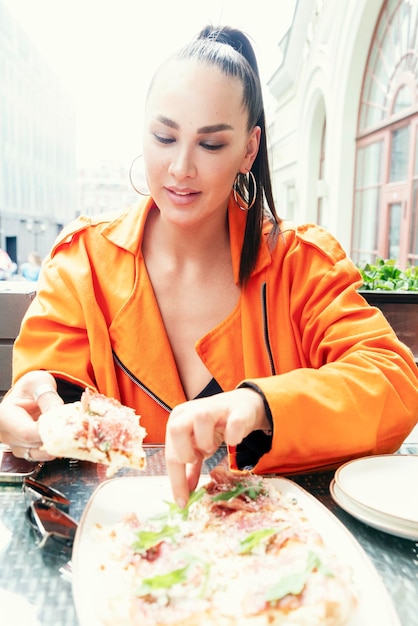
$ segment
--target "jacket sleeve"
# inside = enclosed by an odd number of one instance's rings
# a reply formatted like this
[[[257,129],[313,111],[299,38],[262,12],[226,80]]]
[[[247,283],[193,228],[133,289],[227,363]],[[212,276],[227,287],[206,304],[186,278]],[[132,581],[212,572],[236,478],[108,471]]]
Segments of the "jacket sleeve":
[[[82,388],[88,387],[97,388],[99,384],[104,388],[103,379],[112,377],[112,369],[105,365],[113,362],[108,336],[106,321],[97,301],[94,280],[94,274],[83,238],[78,236],[85,227],[81,222],[78,231],[60,237],[42,268],[37,294],[30,306],[23,320],[19,335],[16,340],[13,353],[13,383],[28,371],[38,369],[48,370],[57,378],[74,384]],[[108,387],[118,396],[116,384],[109,384]],[[101,363],[100,371],[92,363]],[[65,253],[60,253],[63,248]]]
[[[270,408],[274,424],[271,450],[263,454],[253,471],[290,473],[337,465],[351,458],[370,454],[389,453],[396,450],[418,421],[418,371],[410,350],[400,342],[380,310],[369,306],[357,290],[361,282],[358,271],[333,238],[313,226],[289,243],[280,272],[268,287],[269,328],[271,335],[271,347],[278,374],[252,380],[264,394]],[[282,323],[287,309],[288,326]]]

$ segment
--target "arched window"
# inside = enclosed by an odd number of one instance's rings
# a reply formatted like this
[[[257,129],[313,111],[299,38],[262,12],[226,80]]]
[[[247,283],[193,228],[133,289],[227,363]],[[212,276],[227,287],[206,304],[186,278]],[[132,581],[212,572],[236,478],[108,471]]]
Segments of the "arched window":
[[[371,44],[363,81],[358,123],[356,172],[354,202],[353,236],[352,257],[355,262],[373,261],[378,257],[396,259],[401,266],[418,265],[418,27],[418,0],[387,0],[382,9]]]

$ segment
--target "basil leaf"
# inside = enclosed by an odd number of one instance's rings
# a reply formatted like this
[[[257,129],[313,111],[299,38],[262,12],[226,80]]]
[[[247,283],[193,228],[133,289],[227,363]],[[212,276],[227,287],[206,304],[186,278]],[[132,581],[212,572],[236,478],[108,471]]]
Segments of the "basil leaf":
[[[226,501],[231,500],[238,497],[242,495],[246,496],[253,500],[255,500],[259,495],[263,493],[263,486],[261,482],[257,484],[251,483],[239,483],[232,489],[228,491],[222,492],[212,497],[212,502],[222,501]]]
[[[304,570],[298,573],[291,574],[283,578],[266,592],[266,600],[269,602],[274,602],[283,598],[287,595],[299,595],[303,590],[312,571],[316,569],[327,576],[333,576],[332,572],[322,563],[318,555],[312,552],[308,554],[307,562]]]
[[[169,508],[169,515],[174,516],[180,515],[185,521],[188,517],[191,505],[198,501],[203,497],[206,492],[205,487],[201,487],[199,490],[191,492],[188,502],[184,508],[180,508],[176,503],[165,501]]]
[[[162,589],[167,589],[176,584],[181,584],[187,580],[187,571],[189,567],[189,563],[183,567],[164,574],[159,575],[149,578],[144,578],[137,592],[137,596],[145,596],[155,591]]]
[[[266,593],[266,600],[269,602],[277,601],[290,594],[295,595],[299,595],[303,590],[307,581],[308,574],[306,571],[289,575],[283,578]]]
[[[240,543],[240,548],[239,553],[244,554],[252,552],[264,539],[278,533],[277,529],[271,528],[266,528],[255,531],[251,533],[244,539]]]
[[[137,539],[132,545],[133,550],[137,552],[143,552],[148,550],[159,544],[163,540],[170,538],[177,534],[180,530],[178,526],[171,526],[165,525],[163,528],[157,531],[147,530],[139,530],[136,534]]]

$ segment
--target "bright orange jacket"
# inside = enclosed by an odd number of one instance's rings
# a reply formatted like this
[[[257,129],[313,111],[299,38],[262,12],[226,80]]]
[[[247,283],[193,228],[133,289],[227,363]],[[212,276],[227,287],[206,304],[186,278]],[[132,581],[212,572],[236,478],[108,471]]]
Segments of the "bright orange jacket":
[[[235,389],[243,380],[255,382],[265,394],[275,423],[271,451],[262,456],[253,471],[290,473],[339,463],[355,456],[395,451],[417,422],[418,406],[417,369],[410,351],[399,341],[379,310],[368,306],[356,289],[362,282],[359,273],[332,236],[314,224],[299,227],[283,222],[273,250],[266,237],[270,226],[266,224],[257,264],[234,312],[195,344],[199,356],[224,391]],[[141,253],[141,245],[145,221],[152,204],[150,199],[119,214],[103,215],[93,218],[81,217],[62,232],[42,270],[38,292],[28,311],[14,349],[14,380],[32,369],[45,369],[66,380],[96,389],[134,408],[140,415],[149,443],[163,443],[169,410],[186,399]],[[231,198],[228,208],[232,257],[236,282],[246,217]],[[234,450],[230,449],[230,463],[235,468]]]

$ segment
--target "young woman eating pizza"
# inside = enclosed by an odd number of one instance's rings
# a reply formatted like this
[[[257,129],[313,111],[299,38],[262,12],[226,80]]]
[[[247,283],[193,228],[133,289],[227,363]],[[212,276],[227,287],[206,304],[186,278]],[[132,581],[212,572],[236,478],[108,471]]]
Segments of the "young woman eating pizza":
[[[113,215],[81,217],[62,231],[43,266],[37,295],[29,309],[14,347],[14,384],[0,406],[0,436],[18,456],[39,460],[52,458],[42,449],[36,418],[49,406],[77,400],[86,387],[134,408],[147,432],[145,443],[166,443],[167,465],[176,501],[183,503],[198,479],[203,458],[213,453],[222,440],[228,445],[231,468],[252,468],[255,473],[289,473],[336,465],[357,456],[395,451],[417,422],[418,400],[417,369],[410,351],[400,342],[382,314],[359,295],[360,275],[337,241],[323,229],[311,224],[296,225],[280,218],[274,206],[267,154],[265,115],[256,58],[248,38],[237,29],[208,27],[158,69],[147,96],[143,154],[150,195],[133,207]]]

